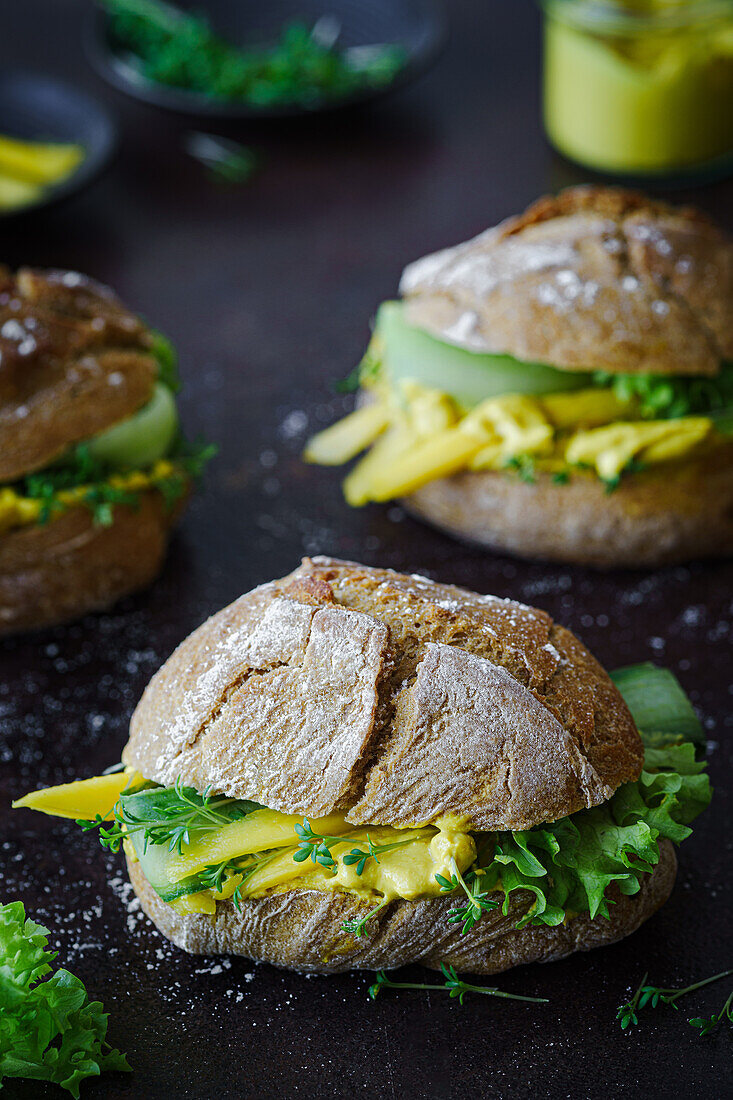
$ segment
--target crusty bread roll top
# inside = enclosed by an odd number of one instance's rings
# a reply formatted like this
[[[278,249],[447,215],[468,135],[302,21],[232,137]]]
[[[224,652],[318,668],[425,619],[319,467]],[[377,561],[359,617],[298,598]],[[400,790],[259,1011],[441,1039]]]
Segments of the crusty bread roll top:
[[[699,211],[654,201],[636,192],[586,185],[538,200],[521,215],[510,218],[465,243],[428,256],[407,266],[399,288],[407,304],[406,320],[442,339],[474,351],[508,354],[525,361],[538,362],[569,370],[713,376],[719,372],[722,359],[733,359],[733,245],[725,233]]]
[[[150,400],[159,367],[151,351],[152,337],[145,325],[122,305],[107,287],[75,272],[20,270],[15,276],[0,267],[0,483],[9,482],[49,465],[72,447],[133,414]]]
[[[124,761],[158,784],[184,783],[255,801],[281,812],[319,817],[340,810],[352,824],[404,826],[429,823],[451,814],[473,830],[522,830],[606,801],[621,783],[638,778],[643,758],[641,740],[620,694],[584,645],[546,614],[524,605],[416,577],[318,557],[280,581],[261,586],[212,617],[184,641],[151,682],[133,716]]]

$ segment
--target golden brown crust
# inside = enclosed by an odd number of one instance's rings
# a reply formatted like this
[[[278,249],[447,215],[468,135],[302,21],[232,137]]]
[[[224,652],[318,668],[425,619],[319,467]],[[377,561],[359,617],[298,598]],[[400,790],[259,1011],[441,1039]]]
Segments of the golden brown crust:
[[[733,357],[733,244],[720,229],[698,212],[649,200],[638,193],[588,185],[541,199],[521,215],[509,219],[468,242],[408,265],[401,284],[409,320],[439,337],[477,351],[509,354],[523,360],[547,363],[563,369],[715,376],[723,359]]]
[[[113,524],[107,527],[95,526],[90,511],[84,507],[76,507],[44,525],[27,526],[0,537],[0,636],[43,628],[71,620],[91,611],[105,609],[122,597],[148,585],[160,570],[167,546],[170,529],[181,509],[168,510],[159,492],[152,490],[140,494],[139,508],[115,505]]]
[[[532,485],[509,473],[490,471],[462,473],[427,484],[403,502],[410,512],[454,536],[521,557],[572,563],[600,568],[651,568],[701,558],[733,555],[733,443],[728,443],[701,457],[676,464],[665,464],[625,478],[614,492],[607,493],[604,484],[592,475],[574,474],[568,484],[556,485],[549,474],[540,471]]]
[[[676,874],[676,858],[671,844],[664,839],[660,844],[660,860],[652,874],[643,876],[640,892],[628,898],[612,889],[609,893],[617,903],[610,907],[610,919],[579,916],[558,927],[532,926],[516,929],[516,923],[532,902],[532,895],[511,894],[511,909],[507,916],[491,911],[465,936],[447,917],[455,902],[450,898],[435,898],[412,902],[400,900],[391,903],[370,924],[371,934],[362,941],[340,929],[345,920],[359,919],[373,907],[349,894],[307,890],[290,890],[244,901],[239,913],[231,901],[217,904],[215,917],[179,914],[156,895],[137,863],[128,862],[129,876],[142,907],[164,936],[183,949],[193,954],[232,954],[306,972],[336,973],[351,969],[386,969],[414,963],[437,969],[444,962],[462,972],[491,975],[525,963],[557,960],[574,952],[610,944],[632,933],[668,899]]]
[[[83,441],[134,413],[150,399],[159,367],[151,353],[151,335],[139,319],[124,308],[108,289],[74,272],[20,270],[16,277],[0,268],[0,482],[12,481],[52,462],[74,444]]]
[[[589,652],[545,613],[521,604],[409,576],[324,557],[305,561],[293,575],[250,592],[193,632],[153,678],[134,714],[123,758],[151,779],[169,786],[180,776],[191,785],[254,800],[283,812],[321,816],[339,809],[354,823],[407,825],[454,813],[477,829],[523,829],[605,801],[620,783],[637,778],[642,764],[642,743],[621,696]]]

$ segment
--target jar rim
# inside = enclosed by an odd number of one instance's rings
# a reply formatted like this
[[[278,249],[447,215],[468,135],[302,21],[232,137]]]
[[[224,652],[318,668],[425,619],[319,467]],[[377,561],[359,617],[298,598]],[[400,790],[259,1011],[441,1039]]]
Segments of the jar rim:
[[[674,0],[667,8],[654,11],[634,11],[624,5],[623,0],[539,0],[540,5],[548,16],[580,29],[599,32],[626,34],[642,33],[652,30],[669,30],[686,28],[727,15],[733,18],[733,0]]]

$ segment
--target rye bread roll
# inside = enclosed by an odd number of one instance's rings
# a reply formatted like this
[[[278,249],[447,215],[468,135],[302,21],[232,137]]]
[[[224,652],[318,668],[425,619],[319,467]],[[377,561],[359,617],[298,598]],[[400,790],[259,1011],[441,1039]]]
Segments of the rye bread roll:
[[[49,465],[73,445],[91,437],[133,414],[150,400],[158,371],[149,330],[137,317],[122,306],[109,289],[77,272],[20,270],[14,277],[7,269],[0,269],[0,483],[9,482]]]
[[[141,493],[137,508],[117,507],[111,526],[96,526],[88,509],[77,506],[47,524],[27,526],[0,537],[0,637],[40,629],[77,618],[90,612],[106,609],[123,597],[150,584],[160,571],[166,553],[170,531],[182,508],[182,502],[174,509],[169,509],[158,491]]]
[[[133,717],[123,760],[149,779],[169,787],[175,782],[255,801],[271,809],[315,818],[339,811],[353,825],[423,826],[450,814],[474,831],[523,830],[605,802],[620,784],[639,778],[643,746],[626,704],[605,672],[575,636],[536,608],[411,576],[327,558],[308,559],[289,577],[258,587],[212,617],[184,641],[148,685]],[[356,895],[293,886],[243,901],[240,912],[229,902],[218,904],[214,917],[182,915],[155,895],[138,864],[130,863],[131,881],[147,913],[166,936],[191,952],[225,951],[298,969],[331,972],[355,966],[397,966],[417,960],[436,966],[443,960],[484,974],[612,941],[632,931],[667,899],[675,874],[674,854],[664,845],[660,862],[634,898],[619,898],[611,920],[579,917],[558,928],[514,928],[533,896],[513,895],[510,915],[493,914],[464,937],[444,919],[451,899],[395,900],[377,916],[378,927],[365,944],[339,930],[344,919],[364,914],[366,903]]]
[[[159,371],[152,332],[104,286],[76,272],[21,269],[15,275],[0,266],[0,494],[5,486],[45,469],[74,447],[133,415],[150,401]],[[89,510],[81,504],[51,515],[44,523],[33,522],[0,533],[0,636],[48,627],[109,606],[152,581],[161,568],[171,527],[182,509],[185,492],[175,508],[167,508],[159,491],[144,488],[133,502],[113,505],[113,522],[108,526],[96,526]]]
[[[698,211],[657,202],[635,192],[584,185],[539,200],[525,211],[463,244],[409,264],[400,282],[408,321],[442,340],[473,351],[505,354],[566,370],[713,378],[720,372],[722,361],[733,359],[733,243],[719,227]],[[733,554],[733,443],[720,437],[700,453],[626,476],[610,495],[599,479],[574,472],[569,484],[558,485],[541,470],[531,485],[503,471],[464,472],[432,481],[403,500],[408,511],[452,535],[519,556],[607,568],[655,567],[701,557],[718,557]]]

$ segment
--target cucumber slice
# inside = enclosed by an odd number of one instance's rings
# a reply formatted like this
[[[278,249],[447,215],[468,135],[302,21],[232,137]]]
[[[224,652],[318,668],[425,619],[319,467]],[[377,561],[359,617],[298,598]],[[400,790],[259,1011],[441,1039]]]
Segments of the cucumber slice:
[[[91,457],[112,469],[138,468],[151,465],[169,452],[178,431],[178,416],[175,399],[169,388],[161,383],[156,383],[151,400],[136,413],[89,440],[88,449]]]
[[[508,393],[543,394],[583,388],[592,383],[588,373],[560,370],[543,364],[520,361],[510,356],[472,352],[440,340],[426,332],[407,323],[404,316],[404,303],[397,301],[387,301],[380,306],[376,317],[375,333],[383,347],[383,366],[392,381],[410,379],[425,387],[438,389],[450,395],[465,407],[472,407],[485,399]]]
[[[168,902],[189,894],[199,892],[201,888],[198,876],[191,876],[176,882],[172,882],[169,873],[170,862],[174,853],[169,853],[167,844],[148,844],[144,851],[142,838],[132,837],[131,840],[138,858],[145,877],[161,899]]]

